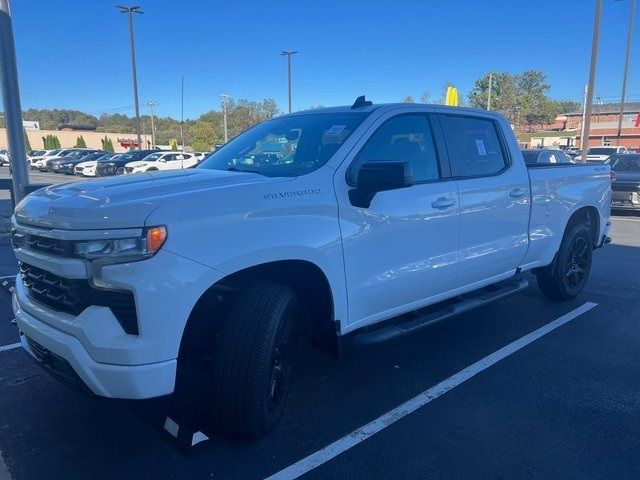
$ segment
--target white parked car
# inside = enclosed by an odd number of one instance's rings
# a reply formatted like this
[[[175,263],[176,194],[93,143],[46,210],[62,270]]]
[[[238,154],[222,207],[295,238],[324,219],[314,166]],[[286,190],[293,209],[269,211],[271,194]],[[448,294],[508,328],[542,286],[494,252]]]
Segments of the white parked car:
[[[553,299],[570,300],[584,289],[596,249],[609,241],[611,185],[609,165],[539,164],[527,167],[509,122],[498,113],[466,108],[409,104],[373,105],[360,97],[353,106],[299,112],[267,120],[242,133],[194,169],[125,176],[51,186],[32,193],[15,207],[12,242],[20,267],[12,305],[24,349],[50,372],[106,398],[138,399],[163,396],[174,392],[179,370],[198,371],[209,407],[209,417],[221,432],[257,439],[276,426],[283,413],[294,367],[293,347],[299,335],[309,338],[314,346],[336,355],[348,336],[361,345],[386,341],[523,290],[532,271],[542,292]]]
[[[51,150],[31,150],[27,156],[27,164],[30,168],[34,168],[32,166],[32,162],[35,160],[40,158],[48,154]]]
[[[194,154],[183,152],[175,152],[161,152],[153,153],[139,161],[131,162],[125,165],[125,174],[157,171],[160,170],[171,170],[191,168],[198,164],[198,159]]]
[[[45,156],[39,157],[34,158],[31,163],[30,167],[42,171],[48,171],[51,162],[59,159],[75,150],[80,150],[73,148],[68,148],[66,149],[59,149],[49,150]]]
[[[619,153],[626,153],[627,151],[626,147],[617,146],[608,146],[604,145],[602,146],[597,146],[591,147],[587,150],[587,154],[586,163],[602,163],[608,159],[611,155]],[[582,161],[582,155],[578,155],[574,160],[579,162]]]
[[[99,161],[105,161],[117,158],[119,155],[108,153],[96,159],[82,162],[75,166],[74,170],[74,174],[80,176],[92,177],[96,176],[96,171],[97,165]]]
[[[0,166],[7,165],[11,164],[10,163],[9,154],[8,150],[2,149],[4,150],[0,150]]]

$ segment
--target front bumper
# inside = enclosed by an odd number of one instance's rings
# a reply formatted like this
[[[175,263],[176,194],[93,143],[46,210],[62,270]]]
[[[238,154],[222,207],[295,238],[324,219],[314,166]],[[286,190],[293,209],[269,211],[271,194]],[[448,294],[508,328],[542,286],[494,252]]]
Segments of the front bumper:
[[[94,361],[83,347],[79,340],[44,323],[19,308],[14,296],[14,310],[21,333],[20,339],[23,347],[35,361],[57,378],[67,383],[79,381],[94,394],[109,398],[132,399],[144,399],[166,395],[173,392],[177,365],[176,360],[144,365],[129,366],[101,363]],[[42,353],[34,351],[28,339],[34,341],[50,354],[43,358]]]
[[[110,288],[131,291],[135,298],[139,334],[127,334],[109,307],[92,305],[76,315],[56,310],[36,301],[22,282],[22,275],[18,274],[12,303],[17,325],[23,336],[23,345],[33,358],[42,363],[28,342],[27,337],[62,360],[58,365],[66,362],[88,389],[96,395],[111,398],[136,399],[151,398],[169,394],[173,391],[177,366],[177,359],[184,327],[194,305],[207,288],[223,277],[221,273],[168,251],[162,250],[148,260],[125,264],[109,265],[102,268],[102,281]],[[86,278],[87,268],[81,259],[56,257],[18,247],[15,251],[19,260],[65,278]]]

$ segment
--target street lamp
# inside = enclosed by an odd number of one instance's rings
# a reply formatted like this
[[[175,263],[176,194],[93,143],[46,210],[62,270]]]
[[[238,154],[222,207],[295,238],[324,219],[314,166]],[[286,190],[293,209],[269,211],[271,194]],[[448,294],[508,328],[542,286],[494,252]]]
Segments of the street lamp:
[[[291,113],[292,109],[291,83],[291,56],[300,52],[296,51],[287,51],[283,50],[279,55],[287,56],[288,74],[288,112]]]
[[[222,93],[220,93],[219,96],[220,97],[222,101],[223,111],[223,118],[224,140],[225,145],[228,141],[228,137],[227,116],[227,99],[230,98],[230,95]]]
[[[636,7],[636,0],[631,0],[629,20],[628,26],[627,39],[625,63],[624,68],[622,88],[618,123],[617,134],[617,146],[620,146],[620,142],[624,110],[624,105],[626,93],[626,87],[628,74],[628,70],[632,40]]]
[[[155,134],[154,113],[154,109],[157,105],[157,101],[151,100],[146,102],[146,104],[150,111],[151,123],[152,149],[155,149],[156,140],[155,139]]]
[[[143,14],[139,6],[126,7],[118,5],[115,6],[121,11],[119,12],[128,14],[128,20],[130,40],[132,71],[134,96],[136,120],[136,130],[138,146],[138,149],[141,149],[141,134],[140,123],[139,106],[137,82],[136,63],[134,40],[133,23],[133,19],[132,21],[133,14]]]

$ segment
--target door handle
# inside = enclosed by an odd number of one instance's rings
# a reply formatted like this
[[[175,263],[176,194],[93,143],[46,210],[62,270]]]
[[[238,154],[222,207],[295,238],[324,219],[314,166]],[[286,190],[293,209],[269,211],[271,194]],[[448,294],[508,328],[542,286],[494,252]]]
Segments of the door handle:
[[[517,188],[513,190],[512,189],[509,193],[509,196],[513,198],[519,198],[524,196],[527,194],[527,190],[524,188]]]
[[[432,207],[438,209],[446,209],[455,205],[455,203],[454,199],[450,199],[442,197],[437,200],[433,201],[431,204]]]

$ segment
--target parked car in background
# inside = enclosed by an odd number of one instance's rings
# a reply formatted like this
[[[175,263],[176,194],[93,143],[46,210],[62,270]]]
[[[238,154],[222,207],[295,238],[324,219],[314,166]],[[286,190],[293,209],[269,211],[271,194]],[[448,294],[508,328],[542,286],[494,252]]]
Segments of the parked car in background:
[[[567,146],[563,148],[562,147],[563,152],[567,155],[572,159],[574,159],[581,154],[581,151],[579,147],[571,146]]]
[[[128,163],[125,167],[125,173],[128,174],[164,170],[187,169],[195,166],[199,163],[196,156],[190,153],[170,151],[172,152],[154,152],[143,159],[139,161]]]
[[[65,149],[55,149],[50,151],[45,155],[36,159],[32,164],[33,167],[41,171],[48,171],[52,161],[57,160],[70,153],[76,149],[68,148]]]
[[[132,150],[115,157],[103,161],[99,161],[96,168],[96,176],[104,176],[121,175],[125,173],[125,165],[130,162],[142,159],[152,153],[157,152],[157,150]]]
[[[610,166],[612,173],[612,209],[640,210],[640,153],[615,154],[609,157],[605,163]]]
[[[107,153],[102,152],[96,153],[96,157],[90,159],[86,159],[80,163],[75,166],[74,170],[74,174],[80,176],[85,176],[87,177],[96,176],[96,169],[98,161],[106,161],[114,158],[118,156],[114,153]]]
[[[587,154],[586,163],[602,163],[608,159],[611,155],[619,153],[626,153],[627,151],[626,147],[614,146],[594,146],[596,147],[591,147],[587,150]],[[580,155],[575,158],[576,161],[582,161],[582,156]]]
[[[0,150],[0,166],[9,165],[10,163],[8,150],[4,149],[2,150]]]
[[[563,150],[543,149],[523,149],[522,152],[525,162],[528,166],[558,164],[569,164],[574,162]]]
[[[34,159],[39,158],[47,154],[51,150],[30,150],[27,154],[27,165],[31,168],[32,163]]]
[[[88,157],[92,156],[96,153],[104,154],[104,151],[89,149],[79,149],[81,150],[76,150],[56,160],[49,161],[48,169],[56,173],[61,173],[69,175],[73,175],[75,166],[80,163],[88,159]]]

